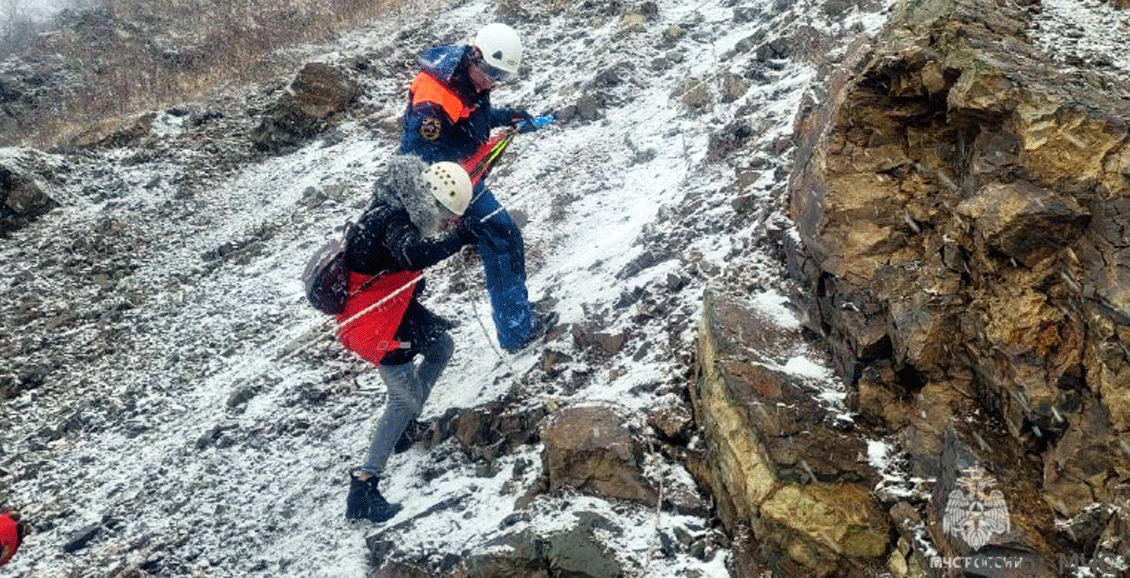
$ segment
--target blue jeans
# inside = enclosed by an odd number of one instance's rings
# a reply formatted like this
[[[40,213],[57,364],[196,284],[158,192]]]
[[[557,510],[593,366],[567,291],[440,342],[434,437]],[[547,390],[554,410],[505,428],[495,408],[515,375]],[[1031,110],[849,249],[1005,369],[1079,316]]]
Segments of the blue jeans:
[[[524,245],[519,228],[486,187],[479,183],[475,190],[475,197],[463,216],[469,220],[479,239],[477,248],[483,264],[487,289],[491,299],[494,321],[499,342],[504,349],[519,348],[527,343],[534,326],[534,318],[526,286]]]
[[[454,350],[454,341],[447,333],[443,333],[428,347],[423,352],[423,360],[417,365],[413,360],[403,363],[391,364],[381,363],[378,367],[379,373],[388,390],[387,404],[371,437],[371,442],[363,465],[359,470],[378,476],[382,475],[388,459],[409,422],[419,417],[433,387],[451,358]]]

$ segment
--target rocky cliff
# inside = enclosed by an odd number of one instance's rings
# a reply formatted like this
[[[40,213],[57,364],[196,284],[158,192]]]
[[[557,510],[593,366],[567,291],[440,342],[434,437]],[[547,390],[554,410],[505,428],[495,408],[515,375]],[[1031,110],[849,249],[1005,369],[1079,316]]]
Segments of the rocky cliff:
[[[798,160],[790,184],[790,206],[799,234],[791,273],[800,285],[808,327],[827,337],[839,375],[851,386],[850,407],[905,451],[912,476],[937,480],[934,497],[912,516],[905,503],[889,504],[901,536],[913,544],[920,519],[940,552],[962,552],[965,544],[943,531],[943,506],[963,468],[979,465],[996,479],[1011,512],[1012,528],[988,543],[1045,560],[1061,552],[1130,554],[1130,544],[1124,539],[1126,486],[1130,473],[1130,260],[1127,235],[1130,220],[1130,88],[1125,71],[1097,57],[1067,59],[1039,41],[1040,2],[941,0],[902,3],[879,42],[863,47],[826,78],[826,93],[801,111],[797,126]]]
[[[4,201],[0,296],[0,501],[19,506],[37,528],[7,570],[24,577],[271,576],[723,577],[730,574],[739,526],[719,524],[710,496],[683,464],[707,477],[715,472],[687,401],[698,316],[706,286],[734,283],[779,305],[785,277],[779,255],[789,224],[780,212],[795,105],[812,76],[811,57],[879,24],[881,2],[802,4],[779,1],[521,3],[469,0],[421,17],[417,4],[321,45],[292,46],[275,56],[295,65],[263,84],[228,85],[221,95],[138,111],[81,127],[49,150],[3,149],[0,189]],[[298,279],[308,254],[369,202],[372,180],[398,142],[399,121],[418,52],[434,44],[464,42],[477,25],[503,19],[523,32],[528,50],[520,79],[495,91],[494,102],[558,116],[550,128],[516,138],[490,182],[513,215],[523,217],[532,297],[560,312],[564,323],[538,346],[513,357],[497,353],[482,279],[474,258],[450,260],[430,271],[426,304],[453,322],[457,353],[381,488],[405,509],[386,525],[350,525],[342,517],[348,470],[360,458],[385,392],[372,367],[342,351],[325,319],[305,304]],[[799,525],[790,520],[807,506],[847,495],[853,508],[864,504],[873,474],[860,470],[844,474],[786,437],[807,427],[804,415],[783,411],[774,456],[773,552],[806,547],[805,531],[818,531],[829,540],[809,549],[822,568],[840,565],[834,547],[882,559],[889,523],[871,507],[847,536],[835,528],[841,508]],[[103,40],[147,46],[162,19],[118,10],[89,15]],[[56,101],[26,70],[53,76],[41,85],[84,81],[26,61],[0,75],[21,80],[20,106]],[[773,372],[796,385],[828,381],[815,347]],[[834,430],[811,438],[858,450],[861,443]],[[742,556],[743,573],[768,570],[765,556]],[[793,388],[780,399],[803,398],[807,390]],[[807,488],[806,466],[823,484]],[[108,72],[128,79],[128,67]]]

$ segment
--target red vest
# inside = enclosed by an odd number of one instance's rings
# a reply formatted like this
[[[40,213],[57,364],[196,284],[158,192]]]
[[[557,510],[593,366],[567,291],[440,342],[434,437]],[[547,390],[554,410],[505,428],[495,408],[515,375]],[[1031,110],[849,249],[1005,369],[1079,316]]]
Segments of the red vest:
[[[426,73],[422,72],[417,75],[410,88],[411,102],[413,106],[429,102],[436,104],[446,112],[452,124],[470,116],[471,109],[465,105],[456,93],[436,79]]]
[[[0,514],[0,566],[4,565],[12,558],[19,546],[19,536],[17,526],[17,522],[11,518],[8,514]]]
[[[378,364],[388,352],[400,348],[401,344],[395,339],[395,335],[416,288],[415,283],[423,276],[418,271],[401,271],[376,278],[359,292],[350,297],[343,312],[337,316],[338,327],[338,337],[343,346],[373,364]],[[349,293],[354,293],[370,280],[371,276],[350,272]]]

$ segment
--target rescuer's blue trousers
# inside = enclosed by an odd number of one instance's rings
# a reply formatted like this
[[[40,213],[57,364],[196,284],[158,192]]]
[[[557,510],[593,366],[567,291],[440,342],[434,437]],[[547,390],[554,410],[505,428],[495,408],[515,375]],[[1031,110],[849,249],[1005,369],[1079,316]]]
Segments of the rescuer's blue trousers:
[[[477,249],[483,264],[487,289],[491,300],[493,317],[499,342],[502,348],[512,350],[520,348],[526,344],[534,327],[535,321],[526,286],[524,245],[519,228],[490,191],[480,183],[475,189],[474,199],[464,214],[478,237]]]

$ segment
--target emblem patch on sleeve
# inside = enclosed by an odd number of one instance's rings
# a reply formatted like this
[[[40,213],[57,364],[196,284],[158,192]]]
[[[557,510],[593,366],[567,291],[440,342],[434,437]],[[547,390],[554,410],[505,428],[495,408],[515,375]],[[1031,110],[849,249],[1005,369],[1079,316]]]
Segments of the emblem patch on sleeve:
[[[426,117],[422,119],[419,131],[422,138],[430,141],[438,139],[441,133],[442,125],[440,119],[433,117]]]

